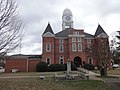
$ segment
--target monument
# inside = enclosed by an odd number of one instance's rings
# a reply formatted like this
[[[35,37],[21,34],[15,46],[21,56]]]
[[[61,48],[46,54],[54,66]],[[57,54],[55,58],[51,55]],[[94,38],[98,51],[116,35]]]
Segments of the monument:
[[[67,72],[65,78],[68,79],[73,79],[73,77],[71,73],[71,63],[70,59],[68,59],[67,64]]]

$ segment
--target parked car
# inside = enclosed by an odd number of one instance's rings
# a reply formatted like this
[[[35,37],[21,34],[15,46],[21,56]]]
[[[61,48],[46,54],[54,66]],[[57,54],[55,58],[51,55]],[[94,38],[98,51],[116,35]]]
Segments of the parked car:
[[[0,73],[5,72],[5,69],[2,67],[0,67]]]
[[[113,64],[113,68],[117,68],[120,67],[119,64]]]

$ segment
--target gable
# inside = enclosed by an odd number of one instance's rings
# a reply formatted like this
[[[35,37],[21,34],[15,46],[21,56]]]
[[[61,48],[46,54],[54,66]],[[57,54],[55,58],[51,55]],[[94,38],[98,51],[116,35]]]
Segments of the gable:
[[[46,33],[41,36],[43,37],[55,37],[55,35],[49,32],[46,32]]]
[[[108,38],[108,35],[105,33],[101,33],[101,34],[96,37],[99,37]]]

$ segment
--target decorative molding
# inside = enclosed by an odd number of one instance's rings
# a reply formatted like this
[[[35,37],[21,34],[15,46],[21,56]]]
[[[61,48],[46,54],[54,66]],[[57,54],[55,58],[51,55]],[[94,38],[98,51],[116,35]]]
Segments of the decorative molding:
[[[68,35],[68,37],[85,37],[85,35]]]
[[[55,35],[49,32],[48,32],[44,34],[43,33],[42,37],[55,37]]]
[[[108,38],[110,36],[106,35],[108,34],[102,33],[96,37]]]

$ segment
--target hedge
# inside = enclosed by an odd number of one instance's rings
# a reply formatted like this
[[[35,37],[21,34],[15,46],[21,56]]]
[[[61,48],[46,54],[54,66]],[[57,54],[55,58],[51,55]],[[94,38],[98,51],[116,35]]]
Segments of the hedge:
[[[71,70],[77,70],[77,68],[75,64],[71,64]],[[65,65],[65,70],[67,70],[67,64],[63,64]]]
[[[65,65],[63,64],[52,64],[48,67],[48,71],[65,71]]]
[[[94,70],[95,68],[96,67],[92,64],[84,64],[83,67],[84,68],[88,70]]]
[[[39,62],[36,66],[36,71],[39,72],[43,72],[47,71],[48,66],[47,65],[45,62]]]

